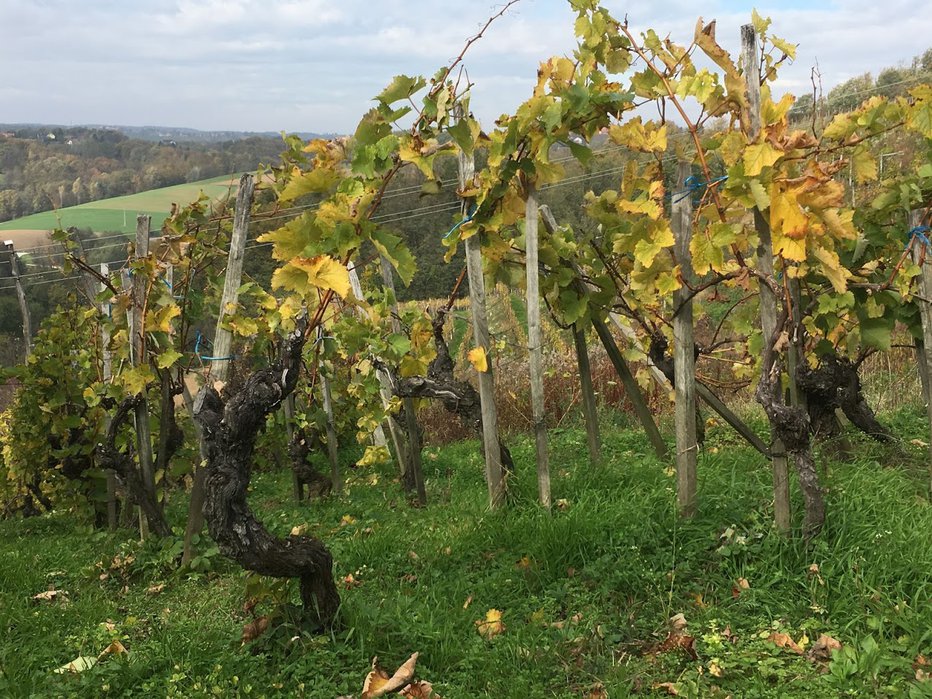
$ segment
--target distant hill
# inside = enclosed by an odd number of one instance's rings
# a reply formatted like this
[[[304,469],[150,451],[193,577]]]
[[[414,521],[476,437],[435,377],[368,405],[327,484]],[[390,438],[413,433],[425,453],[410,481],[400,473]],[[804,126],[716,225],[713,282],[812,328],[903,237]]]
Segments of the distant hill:
[[[137,126],[94,124],[68,125],[23,123],[12,124],[0,123],[0,131],[15,133],[21,137],[34,132],[40,138],[51,132],[77,128],[119,132],[133,139],[156,142],[174,141],[180,143],[195,143],[210,144],[241,140],[249,138],[280,138],[280,132],[274,131],[257,132],[241,131],[213,130],[207,131],[184,127],[150,126]],[[320,134],[312,132],[298,132],[299,136],[306,139],[331,137],[336,134]]]

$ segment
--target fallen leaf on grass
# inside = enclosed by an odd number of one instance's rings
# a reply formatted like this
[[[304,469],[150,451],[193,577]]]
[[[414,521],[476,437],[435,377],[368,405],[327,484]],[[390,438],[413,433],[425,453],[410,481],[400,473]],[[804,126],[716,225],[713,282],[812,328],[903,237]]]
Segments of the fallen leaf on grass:
[[[717,678],[721,678],[723,674],[723,670],[719,664],[713,660],[708,665],[708,670],[710,675]]]
[[[90,656],[79,656],[74,660],[54,670],[55,674],[79,673],[89,669],[96,665],[98,661],[97,657]]]
[[[669,622],[671,627],[673,631],[680,632],[685,630],[687,626],[687,622],[683,613],[679,613],[670,618]]]
[[[775,632],[770,634],[766,640],[779,648],[783,648],[798,654],[802,654],[803,650],[788,634],[777,632]]]
[[[604,686],[600,683],[593,685],[586,696],[586,699],[608,699],[608,694]]]
[[[668,695],[673,696],[680,696],[679,689],[675,683],[667,682],[662,683],[656,683],[651,687],[656,690],[665,690]]]
[[[291,529],[290,536],[301,536],[305,534],[308,530],[308,524],[302,524],[296,526]]]
[[[733,586],[732,589],[732,594],[733,598],[737,598],[741,595],[742,591],[750,589],[750,585],[746,578],[739,578]]]
[[[424,681],[418,681],[410,684],[401,691],[399,695],[408,699],[442,699],[434,691],[431,683]]]
[[[808,656],[811,660],[822,661],[830,661],[832,656],[832,651],[841,650],[842,644],[834,638],[823,633],[813,645],[809,651]]]
[[[124,645],[118,640],[113,640],[98,657],[98,661],[103,660],[106,656],[111,655],[121,656],[129,654]]]
[[[159,583],[161,584],[153,585],[147,588],[146,593],[148,595],[155,595],[159,594],[163,591],[165,587],[165,583]]]
[[[932,679],[932,673],[927,669],[929,666],[929,662],[923,654],[918,654],[912,666],[915,672],[915,678],[917,682],[925,682]]]
[[[375,699],[391,692],[396,692],[410,683],[413,677],[418,654],[416,651],[392,676],[378,666],[377,657],[373,658],[372,669],[365,679],[362,694],[362,699]]]
[[[248,623],[243,626],[241,641],[241,646],[256,639],[268,630],[270,624],[270,620],[268,616],[263,615]]]
[[[472,594],[470,594],[465,601],[463,605],[464,610],[468,608],[471,604],[472,603],[474,598]]]
[[[37,594],[32,597],[32,600],[37,603],[42,602],[61,602],[66,601],[68,597],[68,593],[63,590],[51,589]]]
[[[349,574],[343,578],[342,581],[344,588],[349,589],[361,586],[362,582],[356,579],[353,574]]]
[[[502,621],[502,611],[495,609],[490,609],[486,614],[484,619],[477,620],[475,624],[480,635],[487,639],[490,639],[504,632],[505,626]]]

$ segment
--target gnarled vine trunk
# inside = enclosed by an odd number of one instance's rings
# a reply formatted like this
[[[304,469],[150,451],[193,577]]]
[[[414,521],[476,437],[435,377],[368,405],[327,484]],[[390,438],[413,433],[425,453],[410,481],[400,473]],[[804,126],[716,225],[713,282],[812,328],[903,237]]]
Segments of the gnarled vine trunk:
[[[774,438],[782,440],[787,453],[795,462],[799,481],[803,496],[805,512],[803,530],[804,538],[809,539],[818,535],[824,525],[825,517],[825,503],[812,453],[810,434],[810,422],[806,411],[801,408],[785,405],[777,398],[779,387],[777,380],[772,379],[769,370],[762,373],[755,397],[764,409],[770,423]]]
[[[802,363],[797,372],[797,382],[801,390],[805,393],[813,432],[818,438],[834,437],[838,430],[835,411],[839,407],[849,420],[864,433],[876,440],[885,443],[894,442],[894,437],[878,420],[864,397],[858,373],[858,365],[846,358],[833,353],[821,358],[819,365],[814,370]]]
[[[213,387],[203,387],[195,402],[195,416],[201,426],[207,449],[205,515],[209,533],[223,553],[247,569],[268,576],[298,578],[306,619],[320,629],[329,627],[334,620],[340,601],[332,572],[332,556],[322,542],[312,537],[292,535],[282,539],[271,534],[252,512],[247,501],[256,437],[265,424],[266,418],[296,386],[301,366],[301,355],[305,341],[302,324],[284,341],[281,357],[274,367],[253,372],[238,390],[224,401]]]
[[[395,379],[395,394],[403,398],[428,398],[440,400],[448,411],[458,416],[464,425],[482,437],[481,403],[479,393],[469,382],[457,380],[454,376],[455,364],[450,354],[443,332],[447,313],[441,308],[432,318],[434,342],[437,354],[429,366],[427,375]],[[500,456],[503,469],[509,473],[513,473],[516,467],[508,447],[499,439]]]
[[[171,529],[153,493],[147,488],[130,452],[122,452],[115,446],[116,436],[138,403],[138,398],[132,397],[123,400],[117,408],[112,418],[103,442],[97,446],[98,464],[103,469],[112,469],[124,483],[130,497],[140,508],[148,523],[150,530],[160,537],[167,537],[171,535]]]

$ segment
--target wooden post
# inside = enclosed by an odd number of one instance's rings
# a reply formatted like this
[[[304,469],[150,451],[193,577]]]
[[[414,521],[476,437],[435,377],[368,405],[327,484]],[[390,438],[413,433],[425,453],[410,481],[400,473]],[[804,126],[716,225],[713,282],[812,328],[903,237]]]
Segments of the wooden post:
[[[112,469],[107,469],[106,474],[107,502],[107,513],[108,527],[111,532],[116,530],[118,525],[117,515],[116,482],[116,475]],[[104,384],[110,384],[112,377],[112,353],[109,347],[111,336],[105,321],[100,324],[100,335],[102,358],[102,379]],[[112,304],[108,302],[101,302],[99,309],[100,315],[109,318],[112,312]],[[103,262],[99,268],[101,277],[105,279],[109,278],[109,265]],[[108,431],[110,424],[109,415],[105,419],[104,432]],[[107,289],[101,281],[98,291],[103,292]]]
[[[141,271],[132,277],[133,302],[132,307],[131,360],[134,367],[141,366],[146,360],[146,340],[145,317],[149,278]],[[151,433],[148,416],[148,403],[146,392],[144,391],[134,410],[137,448],[141,478],[146,490],[155,498],[155,483],[152,456]],[[148,256],[150,217],[146,215],[138,215],[137,222],[134,256],[137,261]],[[140,509],[141,534],[144,539],[148,533],[147,523]]]
[[[487,486],[492,510],[504,506],[506,489],[501,460],[494,389],[486,299],[479,234],[475,233],[466,239],[465,246],[475,347],[484,350],[487,360],[487,370],[478,374]],[[472,185],[475,175],[474,156],[459,152],[459,186],[462,191],[468,184]],[[463,200],[463,217],[468,215],[471,204],[470,200]]]
[[[412,484],[416,491],[419,505],[423,507],[427,505],[427,499],[422,467],[420,429],[417,420],[414,398],[403,398],[403,408],[407,438],[407,450],[405,463],[405,471],[402,475],[402,483],[405,488]],[[393,334],[402,334],[402,329],[398,315],[399,309],[395,294],[393,271],[391,264],[385,257],[381,255],[380,262],[381,273],[384,287],[390,292],[392,298],[391,309],[391,322]]]
[[[599,430],[597,409],[592,379],[585,328],[581,323],[576,322],[572,329],[582,396],[582,404],[586,426],[587,440],[591,464],[595,465],[601,462],[601,444]],[[548,205],[540,205],[539,211],[546,230],[552,235],[558,228],[557,223]]]
[[[673,334],[674,338],[674,369],[677,493],[678,507],[681,515],[691,517],[696,513],[697,473],[697,461],[695,351],[692,298],[688,285],[694,280],[691,262],[690,246],[692,210],[692,203],[689,195],[682,195],[673,199],[671,206],[671,223],[675,240],[674,252],[683,285],[674,294]],[[676,190],[681,192],[686,186],[686,181],[691,175],[690,163],[680,162],[677,169]]]
[[[25,357],[28,358],[32,350],[32,331],[31,318],[25,292],[20,275],[19,260],[18,256],[14,248],[14,244],[12,240],[8,240],[4,242],[4,246],[9,255],[11,270],[21,311],[22,321],[23,335],[25,346]]]
[[[293,495],[296,502],[302,501],[304,496],[304,491],[303,484],[297,471],[295,470],[290,458],[290,450],[294,440],[294,422],[296,406],[296,399],[293,391],[284,400],[283,405],[287,443],[286,453],[292,472],[292,477]]]
[[[920,362],[920,376],[925,375],[926,379],[923,386],[926,391],[923,397],[926,403],[927,416],[929,424],[930,434],[932,436],[932,395],[930,389],[928,377],[932,377],[932,250],[919,238],[912,238],[911,243],[913,259],[918,265],[921,261],[921,272],[918,282],[918,289],[920,298],[916,300],[919,306],[923,337],[922,341],[916,343],[917,351],[921,348],[922,354]],[[909,223],[911,229],[919,226],[922,222],[923,210],[911,211]],[[932,438],[930,438],[929,455],[929,462],[930,492],[932,492]],[[921,371],[924,363],[925,372]]]
[[[327,445],[328,455],[331,466],[331,474],[333,491],[339,494],[342,490],[342,481],[339,468],[337,436],[334,421],[334,415],[330,382],[328,377],[321,373],[321,385],[323,396],[323,403],[327,421],[326,426]]]
[[[592,322],[611,362],[622,380],[626,393],[633,406],[658,456],[664,458],[667,453],[667,448],[645,401],[639,387],[623,357],[617,347],[610,331],[603,320],[593,317]],[[540,212],[546,228],[552,233],[557,230],[557,223],[548,206],[542,206]],[[593,406],[592,428],[588,428],[598,437],[597,419]],[[591,388],[591,374],[590,372],[589,389],[594,407],[594,394]],[[585,293],[585,288],[580,280],[577,291]],[[621,328],[619,321],[610,312],[609,317]],[[663,376],[656,367],[649,366],[661,376],[659,380],[664,381]],[[581,362],[580,354],[577,350],[577,359]],[[581,271],[575,266],[575,271],[581,275]],[[588,356],[584,362],[588,368]]]
[[[386,421],[388,426],[399,468],[399,475],[403,478],[406,459],[406,447],[403,436],[399,432],[396,424],[390,416]],[[384,407],[388,406],[394,394],[392,386],[391,378],[386,371],[379,370],[378,375],[380,383],[380,394]],[[355,297],[360,300],[365,299],[355,264],[351,264],[348,268],[351,286]],[[387,446],[387,440],[382,425],[378,425],[373,433],[373,441],[376,446]]]
[[[751,122],[748,136],[751,141],[757,139],[761,130],[759,68],[758,50],[756,32],[752,23],[741,26],[742,55]],[[772,459],[775,527],[782,532],[789,532],[791,515],[789,495],[789,474],[785,448],[780,438],[773,438]],[[755,207],[754,212],[755,227],[759,238],[757,253],[759,270],[767,278],[774,278],[774,264],[772,240],[769,222],[759,208]],[[772,342],[777,325],[777,297],[765,282],[759,282],[761,325],[764,345]],[[774,399],[782,403],[782,395]]]
[[[188,565],[194,556],[193,538],[202,532],[204,521],[203,507],[206,497],[206,467],[208,455],[206,443],[203,438],[202,429],[199,422],[194,418],[194,399],[189,390],[186,383],[182,383],[183,397],[186,408],[194,423],[199,445],[199,458],[195,466],[188,514],[183,543],[183,551],[180,564],[183,568]]]
[[[212,354],[216,359],[212,362],[211,376],[217,380],[224,382],[228,381],[232,347],[232,333],[222,327],[226,314],[233,312],[238,302],[238,295],[241,284],[244,253],[255,186],[254,176],[246,172],[240,179],[235,206],[233,227],[224,282],[224,287],[214,337]]]
[[[596,465],[601,463],[601,444],[598,420],[598,416],[587,345],[586,332],[583,325],[577,322],[573,326],[573,336],[581,387],[583,409],[586,427],[588,448],[591,464]]]
[[[95,297],[98,292],[98,280],[86,269],[82,269],[81,274],[89,301],[93,306]],[[73,227],[68,229],[69,238],[74,242],[78,257],[86,266],[88,263],[85,248],[78,232],[76,228]]]
[[[632,403],[640,421],[658,457],[662,459],[667,457],[668,450],[653,418],[636,380],[618,348],[609,329],[603,320],[593,317],[593,324],[609,358],[621,379],[626,392],[626,396]]]
[[[532,183],[528,182],[525,217],[528,341],[532,412],[536,446],[539,498],[542,505],[549,510],[551,503],[551,491],[543,377],[542,347],[540,318],[539,261],[538,221],[538,205],[536,189]]]

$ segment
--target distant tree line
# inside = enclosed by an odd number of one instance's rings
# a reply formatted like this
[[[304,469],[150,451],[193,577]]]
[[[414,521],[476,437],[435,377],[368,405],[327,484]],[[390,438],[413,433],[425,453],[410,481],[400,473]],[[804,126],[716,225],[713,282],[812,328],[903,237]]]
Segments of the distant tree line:
[[[45,129],[32,128],[0,133],[0,222],[52,209],[255,169],[259,163],[276,163],[283,145],[280,138],[254,137],[214,144],[188,143],[174,140],[154,142],[129,138],[119,131],[78,127]]]
[[[832,88],[827,95],[818,95],[818,99],[814,100],[813,94],[804,94],[797,101],[791,113],[798,118],[811,114],[814,104],[824,113],[834,114],[853,110],[866,100],[877,95],[889,98],[904,94],[911,88],[923,82],[932,82],[932,47],[923,53],[914,57],[908,66],[888,67],[880,70],[876,78],[869,72],[854,77]]]

